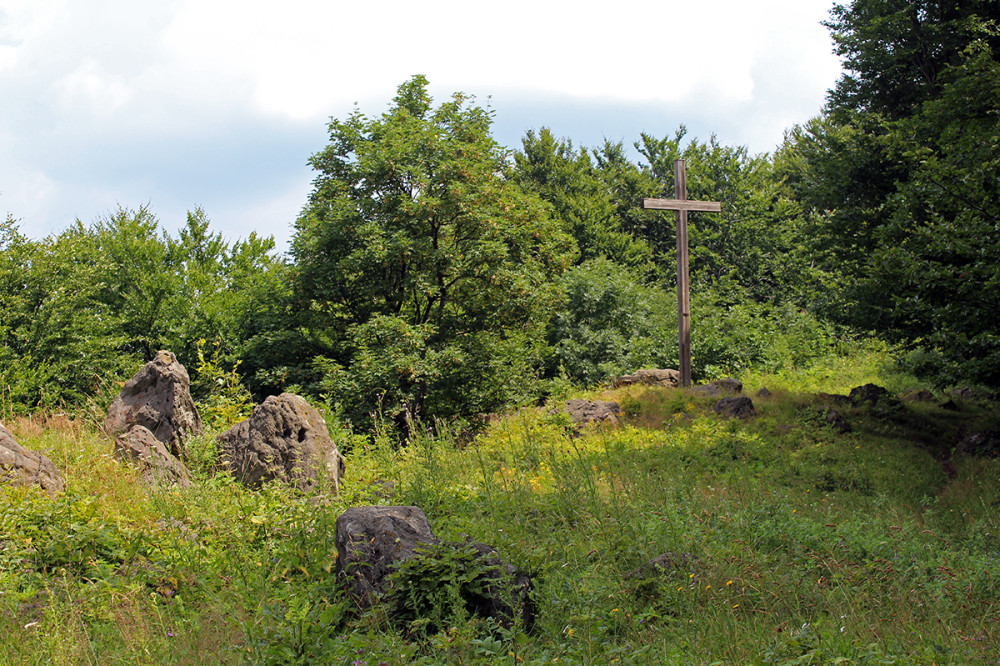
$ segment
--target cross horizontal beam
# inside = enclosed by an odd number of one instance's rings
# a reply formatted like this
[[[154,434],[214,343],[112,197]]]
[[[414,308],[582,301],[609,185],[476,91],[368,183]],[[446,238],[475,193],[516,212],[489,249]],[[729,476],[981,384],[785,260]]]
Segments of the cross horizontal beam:
[[[643,198],[643,209],[686,211],[721,212],[721,202],[712,202],[692,200],[647,198]]]

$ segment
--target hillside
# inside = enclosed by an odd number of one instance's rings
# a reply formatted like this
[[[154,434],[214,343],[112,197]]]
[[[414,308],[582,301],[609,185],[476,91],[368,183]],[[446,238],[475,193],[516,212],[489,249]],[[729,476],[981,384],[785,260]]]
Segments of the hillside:
[[[994,663],[1000,656],[1000,461],[954,450],[965,433],[1000,429],[1000,409],[984,397],[936,394],[930,401],[884,399],[852,404],[816,392],[844,393],[869,381],[886,386],[892,395],[914,387],[912,378],[886,374],[876,357],[832,358],[796,373],[742,378],[759,414],[746,420],[720,418],[711,409],[717,399],[685,390],[633,386],[584,396],[619,402],[621,425],[584,428],[577,434],[556,402],[497,417],[475,440],[439,424],[400,448],[379,433],[371,439],[334,430],[348,463],[340,496],[302,494],[275,482],[253,492],[213,469],[212,432],[188,447],[196,482],[189,489],[146,489],[137,472],[111,457],[112,441],[93,424],[104,418],[99,404],[88,412],[7,418],[3,422],[25,447],[48,454],[66,478],[67,492],[52,498],[36,489],[2,486],[0,512],[0,663],[267,663],[396,664],[419,663]],[[532,574],[537,618],[533,628],[505,626],[470,615],[458,597],[468,572],[461,558],[442,553],[407,571],[412,600],[356,613],[335,578],[334,521],[346,507],[368,504],[419,505],[439,538],[460,540],[464,534],[495,547],[505,560]],[[850,433],[827,420],[831,406],[850,424]],[[771,396],[754,396],[765,385]]]

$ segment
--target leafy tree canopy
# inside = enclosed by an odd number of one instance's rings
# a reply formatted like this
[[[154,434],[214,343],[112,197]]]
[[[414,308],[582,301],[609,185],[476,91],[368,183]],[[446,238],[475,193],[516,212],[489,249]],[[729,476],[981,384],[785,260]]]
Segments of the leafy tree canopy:
[[[306,326],[323,351],[318,366],[323,372],[325,385],[354,419],[363,419],[380,408],[395,418],[459,415],[492,410],[526,395],[547,316],[558,300],[552,279],[572,263],[577,251],[572,238],[549,214],[541,199],[526,192],[511,179],[507,153],[490,136],[492,113],[460,93],[435,108],[419,75],[400,86],[391,109],[375,119],[356,111],[346,120],[330,122],[330,144],[310,160],[318,174],[291,247],[298,270],[297,290],[308,313]]]
[[[1000,160],[1000,87],[1000,38],[992,2],[909,2],[856,0],[851,6],[837,6],[830,24],[849,71],[831,94],[828,113],[792,131],[777,161],[779,172],[804,207],[813,229],[809,239],[816,256],[831,277],[834,297],[827,301],[828,315],[920,350],[921,368],[942,382],[975,381],[1000,386],[1000,332],[995,291],[1000,277],[996,173]]]

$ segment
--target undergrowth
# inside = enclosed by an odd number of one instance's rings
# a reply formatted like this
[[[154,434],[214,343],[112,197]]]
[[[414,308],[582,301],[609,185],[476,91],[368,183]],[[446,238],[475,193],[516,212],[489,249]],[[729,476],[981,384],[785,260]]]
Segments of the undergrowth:
[[[213,468],[207,434],[191,489],[145,488],[134,470],[112,458],[112,442],[84,416],[17,417],[5,424],[24,446],[49,455],[66,477],[68,491],[53,499],[32,488],[0,487],[0,663],[510,664],[577,663],[936,664],[1000,663],[1000,461],[953,455],[961,432],[998,427],[996,405],[959,399],[956,411],[940,407],[946,398],[894,407],[837,405],[852,431],[843,433],[820,417],[818,392],[841,393],[871,380],[898,392],[914,383],[890,369],[884,350],[867,349],[846,358],[829,357],[808,368],[742,376],[747,396],[768,387],[770,397],[753,397],[759,416],[745,422],[721,420],[712,410],[714,400],[686,391],[632,386],[589,396],[617,400],[623,409],[620,426],[575,428],[551,405],[520,410],[495,421],[474,440],[444,424],[416,429],[408,446],[398,447],[378,425],[371,437],[350,436],[348,472],[340,495],[300,493],[277,483],[250,491]],[[443,541],[483,541],[533,577],[537,618],[533,627],[484,620],[462,607],[462,586],[475,580],[460,550],[437,553],[400,571],[397,596],[362,613],[349,603],[336,578],[335,520],[346,507],[364,504],[418,505]],[[219,401],[220,429],[233,415]]]

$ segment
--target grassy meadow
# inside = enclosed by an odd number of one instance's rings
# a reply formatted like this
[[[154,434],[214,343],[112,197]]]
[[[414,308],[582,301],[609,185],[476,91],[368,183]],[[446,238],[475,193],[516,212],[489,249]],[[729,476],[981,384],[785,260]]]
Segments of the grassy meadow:
[[[545,407],[524,408],[496,419],[473,440],[441,423],[402,448],[378,430],[372,437],[353,435],[330,424],[348,464],[341,495],[303,495],[276,483],[253,492],[214,470],[213,432],[188,447],[196,483],[189,489],[146,489],[136,471],[112,458],[112,441],[98,429],[102,411],[3,418],[21,445],[47,454],[65,475],[68,491],[53,500],[37,489],[4,486],[0,496],[0,663],[11,664],[512,664],[1000,664],[1000,460],[951,455],[960,432],[1000,427],[997,404],[955,399],[959,410],[942,409],[938,401],[837,408],[854,428],[844,434],[823,421],[814,392],[842,393],[871,381],[896,394],[917,384],[889,370],[882,353],[862,352],[822,360],[807,369],[741,376],[749,397],[766,385],[773,395],[753,399],[760,415],[747,421],[725,421],[711,411],[715,400],[678,389],[638,387],[562,395]],[[386,604],[360,614],[349,606],[335,579],[334,520],[348,506],[380,503],[420,506],[440,539],[470,538],[493,545],[505,560],[532,573],[538,614],[534,628],[506,627],[470,615],[454,599],[462,568],[445,556],[425,569],[424,614],[403,619]],[[585,428],[578,436],[554,407],[569,396],[617,400],[623,409],[622,426]],[[663,553],[669,566],[635,573]]]

